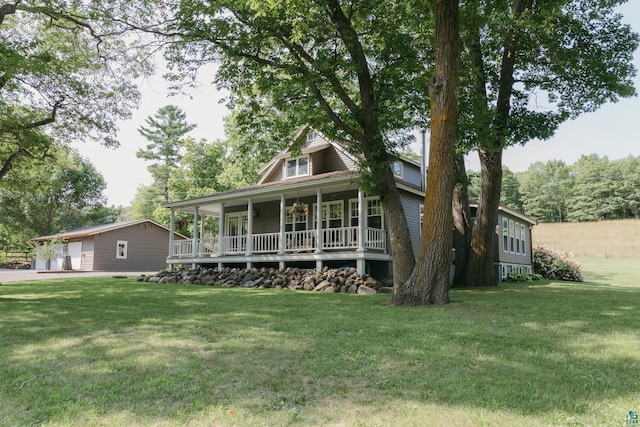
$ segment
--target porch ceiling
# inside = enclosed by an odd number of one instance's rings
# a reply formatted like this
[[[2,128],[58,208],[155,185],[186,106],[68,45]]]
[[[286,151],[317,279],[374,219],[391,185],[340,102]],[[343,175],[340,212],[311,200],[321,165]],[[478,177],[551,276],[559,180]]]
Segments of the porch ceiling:
[[[246,205],[249,198],[255,203],[278,200],[283,193],[287,199],[311,196],[315,196],[319,188],[322,194],[357,189],[356,178],[353,173],[331,173],[313,177],[308,177],[289,182],[282,182],[219,193],[195,199],[166,203],[164,206],[175,211],[194,213],[197,206],[200,214],[211,216],[216,216],[220,214],[220,209],[223,202],[226,207]]]

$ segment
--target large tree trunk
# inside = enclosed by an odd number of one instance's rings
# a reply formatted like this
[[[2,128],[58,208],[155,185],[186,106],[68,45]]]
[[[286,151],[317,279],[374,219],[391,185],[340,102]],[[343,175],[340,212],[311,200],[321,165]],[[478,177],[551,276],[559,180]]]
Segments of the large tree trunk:
[[[466,171],[464,163],[464,155],[460,153],[455,156],[456,179],[457,181],[453,194],[452,208],[453,212],[454,243],[455,255],[455,273],[453,281],[453,286],[460,286],[464,285],[464,280],[471,240],[471,215],[469,205],[468,187]]]
[[[368,118],[366,126],[363,126],[365,133],[365,141],[361,145],[362,149],[370,175],[364,177],[372,188],[379,195],[383,209],[386,227],[389,234],[393,264],[394,293],[398,284],[406,282],[411,275],[415,264],[415,257],[411,243],[411,238],[403,206],[390,163],[392,158],[385,149],[383,139],[376,122],[376,117],[373,115]]]
[[[482,178],[479,203],[475,221],[472,232],[472,237],[469,258],[465,274],[465,285],[470,286],[495,286],[497,282],[497,271],[494,265],[494,259],[496,244],[496,228],[501,189],[502,173],[502,150],[491,151],[481,146],[478,150],[480,158]]]
[[[510,114],[518,42],[514,28],[506,36],[500,68],[499,86],[493,119],[489,127],[487,121],[491,114],[492,108],[488,102],[483,57],[479,27],[476,20],[473,26],[468,49],[476,80],[474,84],[474,116],[480,127],[477,129],[479,139],[478,152],[480,159],[482,176],[480,198],[473,230],[469,257],[464,280],[466,286],[497,286],[498,274],[494,262],[496,247],[496,229],[502,182],[502,151],[507,143],[507,136],[510,132],[508,123]],[[513,0],[513,15],[518,18],[532,6],[533,0]]]
[[[435,2],[435,26],[436,30],[435,51],[435,74],[430,84],[431,126],[431,135],[429,157],[429,167],[424,206],[424,219],[420,249],[416,265],[410,279],[394,290],[393,303],[397,305],[412,305],[445,304],[449,303],[449,272],[451,264],[452,236],[452,197],[455,180],[454,158],[455,154],[455,136],[460,47],[458,21],[459,23],[458,0],[441,0]]]
[[[383,174],[380,184],[382,186],[380,194],[380,198],[383,208],[386,227],[389,234],[393,263],[394,294],[398,288],[397,284],[405,283],[410,277],[415,265],[415,256],[411,243],[411,238],[404,210],[391,168],[387,167],[382,170]]]

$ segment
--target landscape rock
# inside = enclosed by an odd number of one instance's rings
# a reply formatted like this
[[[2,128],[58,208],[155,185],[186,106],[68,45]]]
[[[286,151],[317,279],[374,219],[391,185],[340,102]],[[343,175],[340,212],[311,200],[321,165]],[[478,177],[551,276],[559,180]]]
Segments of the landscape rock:
[[[321,291],[325,291],[327,288],[332,287],[330,282],[325,280],[316,286],[314,286],[316,287],[312,290],[320,292]]]
[[[165,270],[152,275],[137,277],[138,281],[157,283],[170,283],[202,285],[206,286],[227,287],[258,288],[262,289],[269,288],[287,290],[300,290],[331,293],[372,294],[379,292],[392,292],[392,288],[384,285],[373,277],[358,275],[354,267],[335,269],[325,267],[320,271],[314,270],[307,270],[291,267],[281,270],[273,268],[232,268],[226,267],[220,270],[208,268]]]
[[[365,285],[362,285],[358,287],[357,292],[359,294],[363,294],[368,295],[377,293],[376,292],[376,290]]]

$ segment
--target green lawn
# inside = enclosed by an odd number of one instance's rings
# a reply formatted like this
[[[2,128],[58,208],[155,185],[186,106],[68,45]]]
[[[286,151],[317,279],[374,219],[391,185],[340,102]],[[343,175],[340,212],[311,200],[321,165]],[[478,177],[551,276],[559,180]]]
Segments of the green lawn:
[[[586,270],[587,283],[547,283],[532,285],[508,285],[493,289],[452,291],[449,307],[393,308],[385,295],[367,296],[267,290],[226,289],[137,283],[131,279],[66,279],[0,285],[0,425],[29,425],[280,426],[284,425],[383,426],[496,426],[623,425],[628,410],[640,411],[640,271],[622,283],[610,279],[600,270]]]

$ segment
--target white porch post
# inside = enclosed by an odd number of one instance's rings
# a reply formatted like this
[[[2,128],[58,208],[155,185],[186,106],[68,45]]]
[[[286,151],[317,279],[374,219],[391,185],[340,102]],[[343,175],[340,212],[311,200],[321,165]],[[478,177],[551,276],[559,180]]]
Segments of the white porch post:
[[[366,210],[365,199],[363,191],[360,188],[358,191],[358,245],[357,252],[364,252],[365,246],[366,217]]]
[[[171,257],[174,255],[174,244],[175,222],[175,214],[173,209],[171,209],[170,212],[170,230],[169,241],[168,256]]]
[[[192,254],[194,259],[197,257],[199,250],[198,246],[199,232],[198,234],[199,228],[199,208],[200,207],[196,206],[194,212],[193,236],[193,250]],[[195,261],[192,265],[192,269],[196,267]]]
[[[316,233],[316,253],[320,253],[323,252],[323,248],[322,217],[322,196],[321,191],[318,187],[316,195]]]
[[[286,204],[285,195],[281,193],[280,198],[280,229],[279,254],[281,255],[285,253],[285,233],[286,211]]]
[[[222,257],[224,250],[223,245],[224,227],[225,211],[224,207],[225,207],[224,203],[221,203],[220,208],[219,228],[218,239],[218,256]]]
[[[201,215],[200,218],[200,231],[199,235],[200,239],[204,239],[205,237],[205,229],[206,217],[205,215]],[[204,241],[203,244],[204,246]]]
[[[252,254],[253,250],[253,204],[252,199],[248,199],[247,208],[248,209],[247,216],[248,222],[247,226],[247,230],[246,255],[248,256]]]

